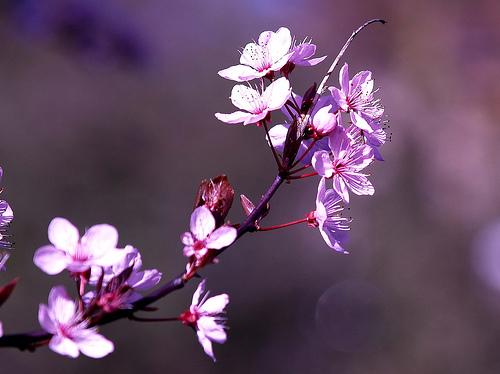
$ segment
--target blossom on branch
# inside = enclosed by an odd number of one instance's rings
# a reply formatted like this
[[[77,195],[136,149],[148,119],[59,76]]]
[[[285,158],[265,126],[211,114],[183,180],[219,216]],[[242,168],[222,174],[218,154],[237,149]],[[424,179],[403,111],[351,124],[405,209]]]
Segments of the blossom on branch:
[[[375,100],[373,96],[373,87],[374,83],[371,77],[372,73],[369,71],[362,71],[358,73],[349,81],[348,65],[346,63],[339,72],[339,80],[341,89],[334,87],[330,88],[332,96],[340,107],[342,111],[350,113],[351,120],[354,125],[369,133],[375,131],[370,124],[371,120],[382,116],[383,110],[379,100]]]
[[[349,252],[342,247],[347,240],[347,233],[350,229],[348,225],[350,220],[340,215],[344,209],[342,198],[333,189],[326,189],[325,182],[325,178],[322,178],[318,186],[318,190],[316,200],[316,209],[313,213],[314,221],[314,226],[317,226],[323,238],[329,247],[339,252],[347,254]]]
[[[111,266],[116,260],[116,248],[118,241],[118,232],[113,226],[105,224],[96,225],[87,230],[85,234],[80,238],[78,229],[67,220],[63,218],[54,218],[49,225],[48,232],[49,241],[53,244],[41,247],[35,252],[34,259],[34,263],[42,270],[48,274],[53,275],[57,274],[66,269],[73,273],[81,273],[87,271],[93,266]]]
[[[74,358],[78,357],[80,352],[89,357],[94,358],[101,358],[111,353],[114,349],[113,343],[97,333],[97,329],[88,327],[88,320],[82,320],[82,315],[77,311],[77,307],[74,301],[70,299],[63,286],[58,286],[51,289],[48,299],[48,305],[40,304],[38,316],[39,322],[43,329],[53,335],[49,343],[49,348],[55,352],[64,355]]]
[[[260,78],[279,70],[286,64],[294,52],[290,52],[290,48],[292,43],[292,38],[289,29],[282,27],[275,32],[271,31],[263,31],[260,35],[257,43],[248,43],[242,51],[239,64],[217,72],[221,77],[238,82],[248,81],[256,78]]]
[[[233,104],[243,111],[237,111],[229,114],[215,113],[216,118],[223,122],[230,124],[242,123],[245,125],[258,122],[266,118],[269,112],[279,109],[284,105],[290,96],[291,92],[290,83],[286,78],[283,77],[276,80],[263,90],[262,94],[256,90],[245,85],[237,85],[233,87],[230,98]]]
[[[188,257],[194,256],[199,259],[206,255],[209,249],[213,249],[218,250],[228,246],[233,243],[237,235],[237,230],[232,226],[224,225],[216,229],[216,223],[212,213],[206,206],[200,206],[193,211],[191,215],[190,226],[190,232],[186,232],[181,235],[181,240],[184,245],[184,255]]]
[[[206,280],[203,280],[198,286],[193,296],[191,305],[189,309],[181,314],[179,318],[183,324],[193,327],[196,331],[198,339],[206,354],[215,361],[215,358],[212,347],[212,342],[216,342],[220,344],[224,343],[227,338],[224,324],[226,320],[222,315],[226,306],[229,302],[229,296],[226,294],[222,294],[208,298],[209,292],[205,293],[205,288]]]
[[[349,189],[357,195],[373,195],[375,190],[371,182],[367,179],[367,175],[359,172],[370,165],[373,160],[373,151],[371,147],[367,145],[352,144],[343,127],[339,126],[329,135],[329,145],[331,152],[325,151],[319,151],[315,153],[312,159],[312,164],[315,170],[320,176],[333,179],[333,188],[342,198],[347,203],[349,203]]]

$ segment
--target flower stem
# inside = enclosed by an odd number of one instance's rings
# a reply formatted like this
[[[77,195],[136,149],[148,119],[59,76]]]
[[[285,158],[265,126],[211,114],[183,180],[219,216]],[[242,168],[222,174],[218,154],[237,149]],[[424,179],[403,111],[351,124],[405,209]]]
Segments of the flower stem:
[[[309,221],[308,220],[307,216],[306,218],[301,219],[285,223],[282,224],[265,227],[260,227],[256,230],[259,231],[270,231],[287,227],[294,225],[295,225]]]
[[[130,320],[141,322],[162,322],[179,321],[179,317],[161,318],[148,318],[138,317],[132,314],[132,315],[127,318]]]
[[[319,174],[316,172],[311,172],[313,173],[309,173],[296,176],[292,175],[288,176],[287,179],[289,180],[293,180],[302,179],[310,177],[316,176]]]
[[[282,166],[281,162],[274,146],[271,140],[268,127],[267,125],[267,121],[265,119],[260,122],[263,124],[263,128],[265,129],[267,139],[272,150],[273,155],[277,165],[279,171],[281,171],[283,167]]]
[[[291,169],[299,164],[311,150],[313,148],[317,141],[317,139],[313,139],[313,140],[309,145],[307,148],[300,157],[300,158],[295,161],[291,166],[290,169]]]

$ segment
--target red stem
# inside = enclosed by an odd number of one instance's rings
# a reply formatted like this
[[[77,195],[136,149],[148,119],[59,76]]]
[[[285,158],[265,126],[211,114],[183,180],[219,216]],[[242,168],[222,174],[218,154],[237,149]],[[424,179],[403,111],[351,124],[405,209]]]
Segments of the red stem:
[[[316,176],[319,174],[316,172],[311,173],[304,174],[297,176],[291,175],[287,177],[288,180],[292,180],[308,178],[309,177]]]
[[[294,225],[295,225],[309,221],[308,220],[307,216],[306,218],[301,219],[285,223],[282,224],[265,227],[260,227],[256,230],[259,231],[270,231],[287,227]]]

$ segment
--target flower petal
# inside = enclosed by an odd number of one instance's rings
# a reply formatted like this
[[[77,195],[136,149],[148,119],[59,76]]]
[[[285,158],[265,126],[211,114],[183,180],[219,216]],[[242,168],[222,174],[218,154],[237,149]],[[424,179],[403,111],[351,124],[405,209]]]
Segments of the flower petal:
[[[91,227],[83,236],[81,239],[81,244],[87,251],[91,257],[98,257],[102,256],[110,250],[116,249],[118,242],[118,233],[115,227],[107,224],[100,224]]]
[[[109,354],[114,351],[114,344],[103,336],[91,330],[85,330],[85,333],[75,337],[75,341],[77,345],[79,350],[85,355],[92,358],[101,358]]]
[[[214,314],[221,314],[229,302],[229,296],[226,294],[221,294],[209,298],[199,307],[199,311],[203,313]]]
[[[218,75],[226,79],[235,81],[240,82],[248,81],[263,76],[258,71],[249,66],[239,64],[241,65],[235,65],[225,69],[218,71]]]
[[[312,164],[314,169],[320,176],[329,178],[332,177],[334,169],[329,153],[326,151],[318,151],[314,153],[312,160]]]
[[[198,319],[197,326],[201,332],[203,330],[204,335],[212,341],[214,341],[220,344],[224,343],[226,341],[227,337],[226,333],[223,326],[216,321],[214,317],[207,316],[203,316]]]
[[[65,251],[56,248],[53,246],[49,245],[40,248],[35,252],[33,260],[36,266],[38,266],[41,270],[50,275],[58,274],[63,271],[67,267],[71,260],[68,256]]]
[[[350,114],[351,119],[354,125],[363,130],[369,133],[373,133],[373,129],[363,117],[355,111],[351,111]]]
[[[341,89],[346,96],[348,96],[350,91],[349,88],[349,76],[348,65],[346,62],[341,69],[339,73],[339,81],[341,88]]]
[[[225,225],[220,227],[208,236],[206,244],[207,248],[216,249],[220,249],[228,246],[233,243],[236,238],[237,234],[237,230],[233,227],[227,226]]]
[[[56,248],[61,249],[69,253],[73,253],[74,250],[78,244],[79,238],[80,238],[78,229],[67,220],[63,218],[56,217],[50,222],[48,229],[48,234],[49,240]]]
[[[288,131],[289,125],[287,124],[280,124],[273,127],[269,130],[269,134],[270,138],[272,144],[278,152],[282,152],[284,148],[284,145]]]
[[[193,306],[197,306],[199,304],[201,293],[202,295],[205,291],[206,283],[206,279],[203,279],[199,284],[193,296],[191,305]]]
[[[255,43],[248,43],[244,48],[240,57],[240,64],[247,65],[251,67],[261,74],[270,64],[267,57],[266,48]]]
[[[238,108],[249,112],[254,114],[260,111],[261,103],[261,95],[254,89],[245,85],[235,85],[232,89],[230,98],[233,104]]]
[[[46,331],[52,334],[56,334],[57,328],[54,322],[51,318],[50,313],[48,308],[46,304],[41,304],[39,305],[38,318],[39,322],[42,328]]]
[[[61,324],[67,324],[73,321],[76,311],[76,306],[74,302],[68,295],[64,287],[62,286],[57,286],[52,288],[49,294],[48,301],[48,307],[52,316],[54,320]]]
[[[251,114],[246,112],[241,111],[237,111],[232,113],[227,114],[221,113],[215,113],[215,117],[221,121],[230,124],[236,124],[240,123],[245,122],[250,118],[251,118]]]
[[[215,229],[215,220],[212,213],[207,207],[203,205],[197,208],[192,212],[190,222],[190,229],[196,239],[201,240],[205,240],[210,233]]]
[[[213,351],[212,344],[210,340],[209,340],[201,330],[197,330],[197,335],[199,342],[203,348],[205,353],[210,357],[212,358],[215,363],[216,360]]]
[[[290,82],[284,77],[281,77],[270,84],[265,90],[262,95],[262,100],[269,110],[275,110],[281,108],[287,101],[291,94]]]
[[[281,59],[286,55],[287,55],[290,49],[292,41],[291,34],[289,29],[285,27],[281,27],[275,33],[271,35],[267,44],[269,56],[273,64]],[[289,60],[287,59],[285,63]]]
[[[65,337],[57,335],[54,335],[51,339],[49,343],[49,348],[53,351],[59,354],[75,358],[79,356],[79,350],[77,344],[71,340]]]
[[[337,174],[333,178],[333,188],[342,198],[346,203],[349,203],[349,192],[346,184],[344,180],[341,176]]]

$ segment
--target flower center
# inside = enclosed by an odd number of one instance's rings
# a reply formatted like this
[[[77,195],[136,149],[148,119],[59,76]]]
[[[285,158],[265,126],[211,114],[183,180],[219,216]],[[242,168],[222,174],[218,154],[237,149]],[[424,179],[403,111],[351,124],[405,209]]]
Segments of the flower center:
[[[205,241],[201,240],[199,240],[194,243],[193,248],[195,251],[199,251],[204,249],[206,246]]]
[[[198,321],[199,316],[197,312],[193,312],[189,310],[185,310],[179,317],[180,321],[184,324],[187,325],[192,326],[196,325],[197,319]]]

